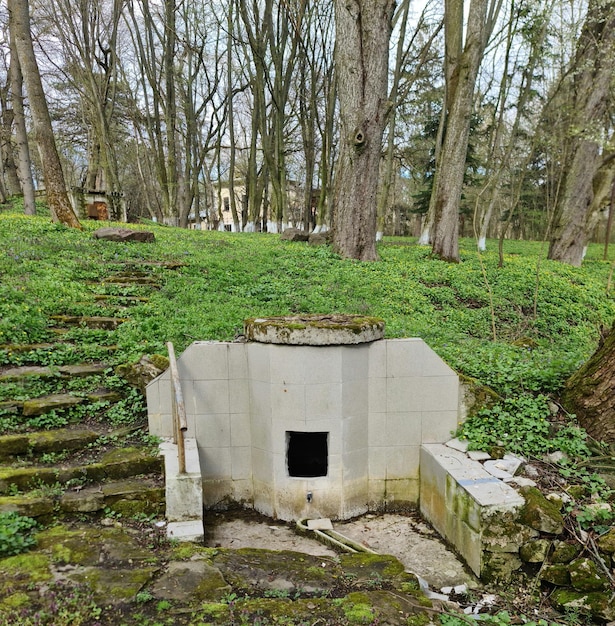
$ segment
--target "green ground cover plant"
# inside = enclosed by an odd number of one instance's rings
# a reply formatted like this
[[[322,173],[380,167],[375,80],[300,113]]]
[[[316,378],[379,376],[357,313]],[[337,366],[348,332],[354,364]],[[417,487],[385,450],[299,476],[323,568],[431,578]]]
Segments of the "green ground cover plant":
[[[83,232],[53,224],[43,209],[37,217],[24,217],[16,209],[0,212],[0,373],[24,365],[49,366],[52,375],[1,382],[0,390],[0,429],[3,434],[95,420],[112,428],[134,428],[144,424],[145,407],[143,395],[114,372],[117,365],[137,361],[143,354],[166,354],[166,341],[172,341],[178,355],[194,340],[232,340],[242,334],[245,318],[300,313],[353,313],[384,318],[386,337],[421,337],[465,378],[491,389],[491,403],[477,408],[458,432],[476,449],[499,447],[532,458],[561,449],[567,456],[560,470],[565,479],[577,478],[588,497],[610,498],[610,491],[590,467],[590,444],[573,417],[553,409],[562,384],[592,352],[615,318],[615,302],[609,290],[611,262],[601,260],[602,246],[592,246],[581,269],[546,261],[546,249],[541,243],[505,241],[505,265],[499,268],[496,247],[479,258],[472,240],[461,241],[462,263],[448,264],[431,257],[429,249],[390,238],[379,244],[380,262],[362,263],[340,259],[329,247],[285,242],[275,235],[181,230],[148,224],[157,239],[154,244],[127,244],[95,240],[90,235],[101,223],[85,221]],[[120,393],[120,401],[89,403],[24,419],[10,403],[62,392],[85,397],[101,388]],[[569,505],[585,530],[599,530],[612,520],[599,510],[579,502]],[[112,328],[91,328],[83,321],[73,326],[54,319],[57,315],[115,317],[127,320]],[[81,378],[62,377],[58,367],[92,361],[108,366],[104,373]],[[121,280],[122,274],[143,272],[154,286]],[[485,623],[508,624],[506,613],[484,619]],[[46,461],[59,462],[61,452]],[[28,537],[25,526],[18,535]]]

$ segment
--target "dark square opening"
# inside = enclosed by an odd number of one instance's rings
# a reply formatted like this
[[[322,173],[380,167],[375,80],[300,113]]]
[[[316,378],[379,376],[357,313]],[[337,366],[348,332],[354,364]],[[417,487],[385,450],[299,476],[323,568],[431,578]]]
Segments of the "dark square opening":
[[[289,476],[307,478],[323,476],[327,476],[328,466],[328,432],[298,432],[288,431],[287,436],[288,445],[287,452],[287,463]]]

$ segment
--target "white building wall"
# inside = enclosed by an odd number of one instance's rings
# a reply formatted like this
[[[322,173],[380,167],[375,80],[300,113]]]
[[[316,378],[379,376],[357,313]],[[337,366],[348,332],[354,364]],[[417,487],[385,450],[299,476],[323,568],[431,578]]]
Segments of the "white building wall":
[[[420,339],[398,339],[346,346],[295,346],[253,343],[194,342],[178,359],[178,368],[186,403],[189,435],[197,438],[203,481],[203,502],[206,507],[222,506],[230,501],[241,502],[275,518],[290,520],[305,517],[349,518],[373,509],[418,503],[420,443],[444,443],[458,424],[459,384],[457,375]],[[305,479],[289,476],[287,459],[288,431],[304,433],[328,433],[328,475]],[[147,392],[150,432],[163,437],[171,436],[170,381],[167,372],[148,385]]]

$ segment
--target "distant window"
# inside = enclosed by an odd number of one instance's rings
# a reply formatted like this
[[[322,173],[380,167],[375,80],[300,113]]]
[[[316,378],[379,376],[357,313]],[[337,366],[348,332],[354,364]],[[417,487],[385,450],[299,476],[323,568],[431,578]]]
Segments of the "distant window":
[[[328,471],[328,432],[295,432],[289,431],[287,434],[287,463],[289,476],[309,478],[313,477],[326,476]]]
[[[224,197],[223,202],[224,206],[223,210],[225,211],[229,211],[230,207],[230,198],[228,197]]]

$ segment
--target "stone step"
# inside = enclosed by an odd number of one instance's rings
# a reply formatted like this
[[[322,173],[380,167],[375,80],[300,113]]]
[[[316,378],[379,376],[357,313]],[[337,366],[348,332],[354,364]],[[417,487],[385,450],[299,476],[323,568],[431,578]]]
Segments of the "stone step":
[[[31,433],[0,436],[0,459],[7,459],[28,454],[69,451],[81,449],[94,442],[99,438],[100,434],[88,429],[55,429],[57,430],[42,431]]]
[[[64,465],[53,467],[45,466],[23,467],[0,467],[0,494],[7,495],[16,489],[20,491],[29,491],[42,485],[49,485],[64,484],[71,480],[80,480],[98,482],[123,479],[141,475],[162,473],[162,459],[158,456],[154,456],[139,448],[118,448],[104,454],[99,461],[75,466]]]
[[[159,515],[164,513],[164,487],[159,479],[152,477],[142,478],[136,479],[128,479],[89,486],[81,489],[72,488],[57,496],[33,496],[28,493],[14,496],[0,496],[0,512],[14,511],[29,517],[37,518],[58,514],[93,513],[108,509],[118,514],[130,516],[140,513],[150,515]]]
[[[48,366],[23,366],[7,369],[0,374],[0,382],[8,382],[35,376],[43,378],[52,378],[59,377],[63,378],[70,377],[83,377],[103,374],[110,365],[104,364],[84,364],[82,365]]]
[[[121,306],[137,305],[138,304],[147,303],[150,299],[146,297],[136,296],[126,296],[106,294],[97,294],[93,296],[95,301],[99,301],[104,303],[109,302],[117,303]]]
[[[53,394],[24,401],[22,411],[24,416],[36,416],[44,414],[54,410],[70,408],[76,406],[85,402],[85,398],[63,393],[65,394]]]
[[[89,328],[96,329],[114,330],[120,325],[130,320],[127,318],[123,318],[99,316],[87,316],[65,315],[53,315],[49,318],[66,326],[85,326]]]

